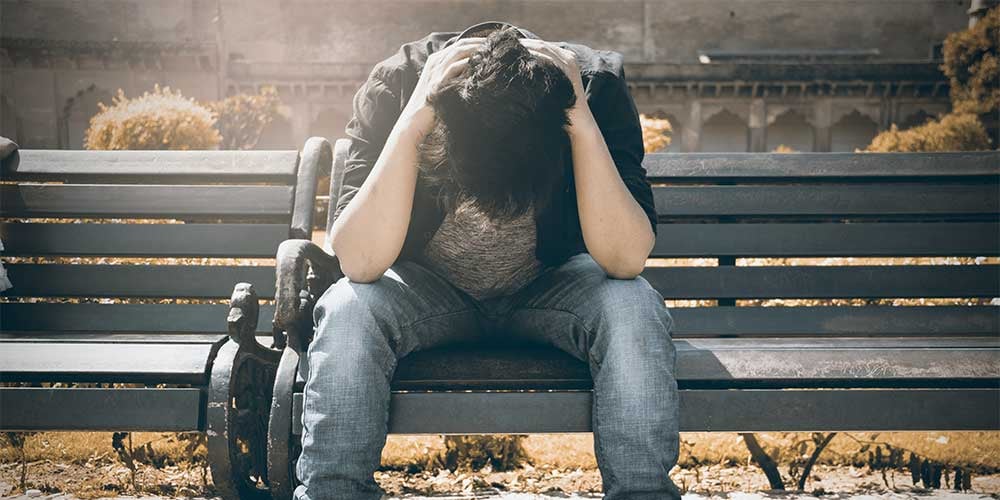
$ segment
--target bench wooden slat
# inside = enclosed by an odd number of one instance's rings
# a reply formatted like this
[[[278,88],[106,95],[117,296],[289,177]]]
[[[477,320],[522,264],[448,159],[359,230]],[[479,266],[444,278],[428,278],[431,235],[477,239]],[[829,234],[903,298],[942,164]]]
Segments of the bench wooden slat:
[[[814,390],[779,389],[731,391],[709,390],[679,390],[679,430],[684,432],[855,431],[1000,430],[1000,393],[994,389]],[[592,393],[588,391],[566,392],[482,392],[392,393],[390,408],[389,432],[397,434],[553,433],[576,432],[592,432]],[[293,396],[292,434],[301,435],[302,393]],[[766,411],[775,407],[782,411]]]
[[[127,344],[132,343],[147,344],[151,343],[160,344],[215,344],[226,334],[221,332],[211,333],[136,332],[130,333],[96,332],[35,331],[11,331],[5,329],[0,335],[0,346],[13,343],[29,344],[34,343],[96,344]]]
[[[801,181],[816,180],[826,181],[839,178],[917,177],[936,178],[962,176],[1000,176],[1000,152],[949,152],[945,153],[884,153],[859,155],[852,153],[800,153],[796,154],[736,153],[652,153],[646,155],[643,164],[652,181],[709,180],[744,178],[759,180],[766,178],[778,178],[783,181],[793,179]]]
[[[0,429],[8,431],[76,430],[97,431],[143,431],[180,432],[204,430],[202,391],[197,388],[165,388],[161,389],[129,388],[104,389],[90,388],[18,388],[0,387]]]
[[[834,306],[811,307],[715,307],[671,308],[675,323],[674,338],[726,336],[972,336],[996,336],[1000,330],[1000,307],[944,306],[868,307]],[[146,332],[159,342],[166,334],[183,333],[225,332],[225,319],[229,306],[222,304],[77,304],[55,303],[0,303],[0,329],[11,335],[44,335],[48,338],[78,332]],[[261,335],[270,335],[274,305],[262,304],[257,329]]]
[[[0,185],[0,214],[4,217],[33,218],[56,217],[85,218],[92,217],[134,218],[209,217],[266,219],[274,221],[289,219],[292,208],[293,186],[224,185],[212,186],[184,185],[158,186],[150,185],[37,184]]]
[[[994,386],[1000,383],[1000,338],[838,338],[674,339],[677,355],[676,378],[683,388],[883,387]],[[394,390],[459,390],[482,389],[508,390],[525,389],[550,390],[589,389],[591,385],[589,366],[569,355],[549,346],[494,347],[453,345],[412,353],[400,361],[393,382]]]
[[[279,244],[289,237],[287,224],[88,224],[40,223],[0,223],[0,238],[4,243],[4,254],[23,256],[122,256],[135,257],[158,256],[196,257],[247,257],[274,258]]]
[[[1000,430],[1000,392],[993,389],[835,390],[747,390],[741,391],[679,390],[679,430],[683,432],[854,431]],[[588,391],[574,392],[498,392],[394,393],[391,397],[389,431],[400,434],[434,434],[591,432],[592,393]],[[301,434],[301,394],[296,394],[293,403],[293,434]]]
[[[169,182],[173,183],[189,181],[217,182],[222,181],[268,181],[291,184],[297,173],[298,151],[98,151],[20,150],[17,168],[4,168],[4,177],[9,180],[40,180],[78,182],[82,181],[111,180],[118,182]]]
[[[676,186],[654,187],[653,191],[657,212],[661,217],[724,216],[828,216],[951,215],[988,214],[994,216],[1000,211],[1000,188],[994,183],[961,185],[943,185],[875,184],[853,185],[837,184],[825,185],[723,186]]]
[[[213,344],[199,343],[195,344],[161,343],[132,344],[37,342],[4,342],[0,351],[0,379],[6,382],[112,382],[135,383],[206,384],[210,365],[217,349],[228,337],[220,334],[218,342]]]
[[[988,306],[909,306],[903,307],[881,306],[856,307],[848,306],[819,306],[815,307],[703,307],[670,309],[674,322],[673,338],[733,336],[761,336],[780,337],[803,336],[939,336],[982,336],[995,337],[1000,334],[1000,307]]]
[[[667,223],[658,225],[656,244],[652,252],[651,257],[672,257],[739,256],[743,257],[900,256],[1000,256],[1000,222],[912,223],[900,222],[895,223],[782,223],[710,224]]]
[[[197,333],[216,332],[225,333],[227,329],[226,319],[230,307],[225,304],[104,304],[82,303],[0,303],[0,329],[6,333],[15,332],[45,332],[49,335],[55,335],[59,332],[146,332],[156,336],[155,341],[159,341],[160,335],[164,333]],[[274,308],[272,304],[261,304],[257,332],[270,335]]]
[[[14,287],[4,292],[7,296],[41,297],[159,297],[226,298],[231,296],[235,284],[241,282],[253,283],[259,298],[273,298],[275,287],[275,271],[273,266],[258,266],[130,265],[19,264],[4,265]]]
[[[710,267],[647,267],[642,274],[666,299],[764,298],[899,298],[1000,297],[1000,265],[968,265],[962,266],[928,265],[924,266],[766,266],[754,267],[732,266]]]

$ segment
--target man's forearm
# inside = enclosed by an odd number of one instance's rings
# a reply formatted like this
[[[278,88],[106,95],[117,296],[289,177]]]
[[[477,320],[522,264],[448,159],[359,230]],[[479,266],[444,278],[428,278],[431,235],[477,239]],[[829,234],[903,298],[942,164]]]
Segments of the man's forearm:
[[[340,261],[345,276],[355,282],[371,282],[381,277],[399,255],[407,232],[412,208],[417,172],[418,146],[421,138],[409,125],[406,119],[402,117],[394,126],[373,168],[351,201],[345,207],[331,228],[331,244]]]
[[[598,264],[612,277],[624,279],[634,278],[642,271],[645,261],[652,249],[655,239],[649,220],[622,181],[599,128],[588,107],[583,106],[573,110],[570,131],[578,208],[584,241],[588,251]]]

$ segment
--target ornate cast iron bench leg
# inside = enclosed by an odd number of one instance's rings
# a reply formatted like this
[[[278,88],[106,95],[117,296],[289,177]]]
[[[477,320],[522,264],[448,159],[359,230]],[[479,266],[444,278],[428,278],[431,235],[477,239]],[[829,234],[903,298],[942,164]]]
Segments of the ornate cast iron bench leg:
[[[221,347],[213,364],[207,413],[209,458],[214,482],[222,497],[228,499],[270,499],[266,444],[272,393],[280,352],[260,345],[255,338],[259,309],[258,299],[251,284],[241,283],[236,285],[231,301],[228,323],[230,340]]]

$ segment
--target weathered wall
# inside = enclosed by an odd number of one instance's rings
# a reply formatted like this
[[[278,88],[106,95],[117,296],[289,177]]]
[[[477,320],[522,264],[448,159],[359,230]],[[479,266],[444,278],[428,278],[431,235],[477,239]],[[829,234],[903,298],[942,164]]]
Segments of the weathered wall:
[[[294,147],[311,134],[336,135],[349,116],[352,91],[374,63],[396,51],[400,44],[434,31],[460,30],[482,20],[506,20],[531,30],[546,39],[575,41],[622,52],[629,63],[640,64],[648,75],[670,73],[679,67],[698,69],[698,50],[880,50],[877,61],[929,61],[931,51],[948,33],[966,27],[969,0],[517,0],[504,1],[435,0],[0,0],[0,134],[17,138],[25,147],[79,147],[83,129],[99,101],[107,101],[119,88],[134,96],[158,83],[180,89],[185,95],[209,100],[234,89],[252,89],[263,84],[277,84],[291,114],[264,143],[276,147]],[[685,120],[698,113],[684,97],[660,97],[661,89],[650,88],[648,95],[636,97],[642,109],[683,114]],[[868,106],[882,106],[877,99]]]
[[[374,62],[392,53],[404,42],[434,31],[458,30],[483,20],[504,19],[529,29],[545,39],[576,41],[597,47],[612,48],[623,52],[630,62],[696,62],[699,49],[757,50],[761,49],[879,49],[886,59],[926,59],[933,44],[941,42],[946,34],[967,25],[967,1],[941,0],[603,0],[599,1],[537,0],[472,2],[455,0],[402,1],[396,0],[344,1],[288,0],[279,2],[255,1],[250,9],[244,0],[224,0],[225,36],[230,49],[256,60],[306,60],[332,62]]]

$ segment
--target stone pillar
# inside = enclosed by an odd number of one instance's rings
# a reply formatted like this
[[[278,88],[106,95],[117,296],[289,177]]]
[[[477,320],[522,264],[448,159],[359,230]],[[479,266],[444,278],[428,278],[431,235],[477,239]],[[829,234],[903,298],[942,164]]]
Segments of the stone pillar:
[[[749,152],[765,152],[767,146],[766,139],[767,119],[765,99],[757,98],[753,98],[750,104],[748,125],[749,125]]]
[[[814,143],[814,152],[830,152],[832,141],[831,131],[832,127],[832,98],[820,98],[814,104],[814,118],[813,123]]]
[[[682,152],[698,152],[700,149],[700,138],[702,127],[702,117],[701,102],[695,99],[688,102],[687,109],[687,119],[682,130]]]
[[[881,132],[889,129],[896,120],[896,116],[894,101],[890,98],[884,97],[880,100],[879,109],[878,131]]]

